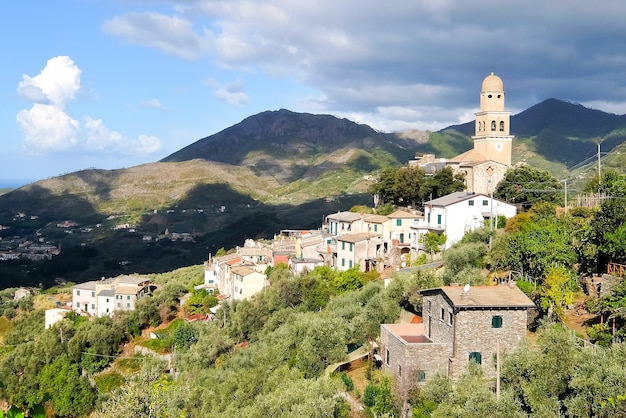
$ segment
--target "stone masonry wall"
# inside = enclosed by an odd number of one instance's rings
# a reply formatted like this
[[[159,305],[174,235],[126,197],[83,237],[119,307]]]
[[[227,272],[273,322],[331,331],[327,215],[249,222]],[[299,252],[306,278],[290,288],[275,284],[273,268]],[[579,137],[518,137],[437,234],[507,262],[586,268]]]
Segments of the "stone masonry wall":
[[[400,394],[404,396],[412,388],[420,384],[418,380],[420,370],[424,372],[425,381],[429,379],[439,371],[447,375],[449,359],[452,353],[452,348],[450,344],[427,343],[408,343],[403,339],[383,327],[381,331],[380,343],[383,362],[382,369],[393,376]]]
[[[453,355],[454,359],[450,369],[450,377],[456,379],[465,369],[469,361],[470,352],[480,353],[482,366],[487,377],[495,377],[496,369],[496,355],[498,340],[501,353],[514,350],[523,342],[526,336],[527,314],[526,309],[506,310],[488,309],[484,310],[462,310],[456,315],[454,347]],[[492,328],[492,319],[494,315],[502,316],[502,328]]]

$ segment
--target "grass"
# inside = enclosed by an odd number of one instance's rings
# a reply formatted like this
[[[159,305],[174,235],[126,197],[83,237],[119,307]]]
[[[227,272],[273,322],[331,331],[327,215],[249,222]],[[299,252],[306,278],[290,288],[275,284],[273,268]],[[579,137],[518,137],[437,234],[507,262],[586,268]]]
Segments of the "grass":
[[[11,329],[12,328],[11,323],[6,317],[2,316],[0,318],[0,341],[4,341],[4,338],[6,335]]]
[[[125,377],[117,372],[113,371],[111,372],[103,373],[94,377],[95,382],[99,392],[102,393],[109,393],[115,389],[122,386],[126,381]]]

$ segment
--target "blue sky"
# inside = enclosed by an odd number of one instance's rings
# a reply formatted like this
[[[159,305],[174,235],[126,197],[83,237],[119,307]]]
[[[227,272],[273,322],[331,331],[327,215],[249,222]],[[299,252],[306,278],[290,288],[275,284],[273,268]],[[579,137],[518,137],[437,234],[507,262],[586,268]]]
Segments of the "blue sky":
[[[5,3],[0,18],[0,37],[5,58],[0,68],[0,185],[16,185],[87,168],[113,169],[154,162],[203,137],[214,134],[256,113],[284,108],[299,112],[326,113],[368,124],[381,131],[437,130],[449,125],[474,120],[481,80],[492,71],[503,78],[509,108],[514,114],[550,97],[559,98],[617,114],[626,114],[626,7],[621,0],[606,0],[600,3],[578,0],[513,0],[498,2],[479,0],[364,1],[356,0],[301,2],[290,0],[38,0],[25,0]]]

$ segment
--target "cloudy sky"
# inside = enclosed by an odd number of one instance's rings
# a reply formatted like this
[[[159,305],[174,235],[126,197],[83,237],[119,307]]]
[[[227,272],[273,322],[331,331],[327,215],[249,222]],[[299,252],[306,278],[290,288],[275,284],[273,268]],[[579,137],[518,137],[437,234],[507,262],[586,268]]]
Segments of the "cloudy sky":
[[[0,17],[0,36],[4,58],[0,70],[0,185],[23,183],[91,167],[110,169],[156,161],[203,137],[216,133],[258,112],[283,108],[299,112],[327,113],[368,124],[381,131],[437,130],[449,125],[473,120],[482,79],[492,71],[503,79],[507,95],[507,108],[515,114],[547,98],[557,98],[618,114],[626,114],[626,8],[622,0],[551,0],[468,1],[464,0],[322,0],[310,1],[274,0],[23,0],[7,2]]]

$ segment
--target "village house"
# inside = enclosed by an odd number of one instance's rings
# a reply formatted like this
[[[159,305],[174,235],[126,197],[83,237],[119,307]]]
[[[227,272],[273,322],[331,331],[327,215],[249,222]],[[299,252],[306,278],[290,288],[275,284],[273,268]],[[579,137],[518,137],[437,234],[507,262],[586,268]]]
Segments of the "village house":
[[[72,307],[75,312],[80,313],[86,313],[93,316],[109,316],[113,315],[115,311],[127,311],[134,310],[136,301],[141,298],[151,293],[151,288],[149,279],[137,276],[125,276],[127,275],[114,278],[103,279],[99,281],[90,281],[72,286]]]
[[[265,272],[272,257],[272,252],[267,246],[255,244],[253,240],[247,240],[245,247],[237,247],[236,252],[213,257],[209,254],[209,259],[204,264],[204,288],[213,293],[217,291],[224,298],[230,298],[234,300],[246,299],[264,289],[267,283]]]
[[[536,306],[513,282],[496,286],[451,286],[422,290],[423,302],[423,323],[413,324],[382,324],[380,338],[382,369],[396,378],[401,394],[406,394],[408,390],[426,381],[439,371],[452,379],[458,378],[471,360],[481,366],[487,377],[494,377],[496,372],[494,360],[498,352],[511,351],[517,348],[526,337],[528,310]]]
[[[419,219],[410,227],[413,231],[411,246],[417,250],[424,250],[423,236],[429,232],[446,235],[445,250],[463,238],[466,233],[478,228],[485,226],[485,221],[492,218],[495,223],[500,215],[509,218],[516,216],[517,210],[515,206],[483,194],[471,192],[455,192],[426,202],[424,209],[424,217]]]

